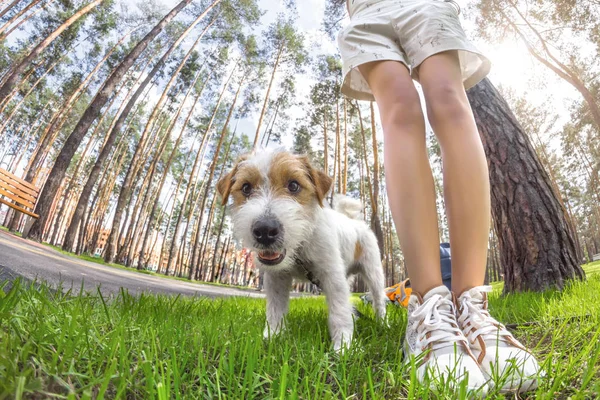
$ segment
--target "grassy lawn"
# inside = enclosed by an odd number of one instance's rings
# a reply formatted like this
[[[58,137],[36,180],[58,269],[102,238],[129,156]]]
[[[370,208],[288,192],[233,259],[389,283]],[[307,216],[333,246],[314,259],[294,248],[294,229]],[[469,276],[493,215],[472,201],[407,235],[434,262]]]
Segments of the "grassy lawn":
[[[222,300],[161,296],[132,297],[124,292],[113,298],[103,298],[97,294],[57,293],[45,287],[37,288],[16,284],[6,293],[0,289],[0,398],[121,398],[142,399],[193,398],[214,399],[279,398],[318,399],[358,398],[362,399],[443,398],[462,398],[461,394],[442,389],[433,393],[416,383],[409,370],[402,365],[401,348],[406,315],[404,310],[391,306],[389,328],[377,323],[367,316],[357,320],[355,350],[338,356],[331,351],[326,319],[326,309],[323,297],[292,300],[287,333],[272,341],[262,341],[265,307],[264,300],[235,298]],[[541,361],[547,374],[537,392],[529,394],[529,398],[597,398],[600,390],[600,274],[592,274],[587,282],[571,284],[563,293],[523,294],[500,297],[497,291],[489,300],[494,314],[505,323],[521,324],[536,321],[516,330],[516,337],[532,348]],[[599,265],[592,265],[590,272],[600,269]],[[503,398],[494,392],[489,398]],[[369,314],[369,309],[361,306],[361,311]]]

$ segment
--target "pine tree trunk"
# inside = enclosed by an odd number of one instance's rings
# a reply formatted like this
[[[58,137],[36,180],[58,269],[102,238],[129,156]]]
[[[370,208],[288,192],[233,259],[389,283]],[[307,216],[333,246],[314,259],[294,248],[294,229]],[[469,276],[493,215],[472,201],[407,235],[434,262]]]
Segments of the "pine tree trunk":
[[[113,225],[107,246],[107,250],[104,258],[108,262],[113,259],[115,250],[118,245],[116,238],[118,231],[118,227],[121,222],[123,206],[127,203],[131,194],[131,187],[133,178],[137,173],[136,164],[132,163],[133,167],[128,170],[126,177],[121,189],[117,203],[117,207],[113,221]],[[135,160],[142,155],[146,142],[148,133],[152,122],[156,117],[160,108],[164,102],[171,87],[175,84],[177,76],[184,66],[186,62],[192,54],[197,44],[214,21],[214,19],[205,29],[181,61],[178,67],[173,73],[170,79],[166,85],[160,98],[155,106],[137,145],[133,158]],[[212,3],[211,8],[220,1],[216,0]],[[205,16],[209,9],[208,8],[201,16]]]
[[[137,88],[129,100],[125,104],[112,128],[107,135],[107,139],[85,185],[81,196],[76,208],[76,213],[70,226],[67,235],[69,242],[74,240],[76,230],[80,222],[88,202],[91,191],[97,180],[100,171],[106,159],[110,153],[119,134],[126,120],[138,99],[147,88],[158,72],[162,70],[167,59],[191,31],[210,10],[212,6],[204,11],[178,38],[163,55],[150,72],[146,76],[144,80]],[[213,23],[214,19],[203,31],[192,47],[192,50]],[[183,63],[187,60],[191,51],[184,59]]]
[[[337,175],[338,193],[342,193],[342,186],[343,176],[341,168],[342,163],[341,162],[341,144],[340,129],[341,131],[339,112],[340,112],[339,107],[339,99],[336,99],[336,149],[337,171]]]
[[[170,247],[168,260],[165,275],[168,275],[172,265],[173,260],[178,249],[177,244],[178,236],[181,225],[181,223],[184,213],[185,206],[189,198],[192,182],[195,177],[199,162],[202,157],[201,156],[204,152],[204,146],[208,138],[221,103],[230,81],[233,76],[234,72],[232,72],[224,86],[218,98],[209,122],[203,136],[202,142],[198,150],[190,176],[182,205],[182,210],[179,215],[175,226],[175,230],[172,242]],[[182,239],[184,241],[185,234]]]
[[[285,44],[286,43],[282,42],[279,47],[278,51],[274,65],[265,97],[262,108],[257,127],[253,144],[253,148],[256,148],[260,134],[260,130],[268,102],[272,85],[280,60],[282,54],[285,48]]]
[[[217,179],[217,183],[220,180],[224,173],[225,167],[226,166],[232,144],[235,137],[235,133],[231,135],[231,139],[228,144],[225,154],[223,158],[223,167],[221,170]],[[221,220],[219,226],[215,246],[216,248],[219,244],[221,235],[224,224],[226,213],[226,209],[227,209],[226,205],[223,206]],[[214,274],[215,267],[215,261],[213,257],[212,270]],[[213,201],[217,200],[214,196]]]
[[[384,253],[384,243],[383,232],[380,219],[378,202],[379,198],[379,164],[375,117],[373,102],[370,103],[371,121],[371,127],[374,163],[373,172],[373,197],[371,221],[371,226],[377,238],[378,243],[381,256],[383,257]]]
[[[123,218],[123,227],[127,226],[127,232],[124,237],[124,244],[120,247],[116,247],[116,259],[118,263],[124,261],[126,253],[130,252],[132,240],[133,241],[145,208],[150,195],[152,185],[156,171],[157,165],[168,142],[168,138],[165,132],[161,138],[160,133],[163,129],[163,125],[167,120],[166,116],[156,127],[156,132],[149,148],[153,150],[158,141],[158,147],[153,158],[151,152],[147,158],[151,160],[147,172],[144,177],[137,197],[134,202],[132,195],[128,200],[130,204],[135,204],[129,222],[127,218]],[[139,163],[138,171],[142,169],[146,159],[140,157],[137,162]],[[131,193],[133,193],[141,176],[140,175],[130,187]],[[131,266],[131,258],[127,257],[127,266]],[[122,234],[117,239],[117,243],[121,243]],[[134,166],[134,159],[131,166]],[[119,202],[117,202],[117,207],[119,206]]]
[[[168,241],[167,241],[169,229],[173,218],[177,201],[179,194],[180,188],[183,183],[184,176],[184,172],[187,170],[188,164],[191,158],[191,151],[187,154],[186,158],[182,172],[178,180],[176,188],[174,192],[174,196],[173,203],[170,210],[165,229],[165,234],[162,242],[160,255],[161,263],[163,259],[166,252],[167,246]],[[162,273],[166,273],[166,265],[161,271]],[[183,206],[182,211],[183,213]]]
[[[347,191],[348,164],[348,147],[347,124],[347,102],[345,97],[343,97],[343,105],[344,127],[344,163],[343,186],[343,194],[345,195]]]
[[[93,0],[92,2],[79,10],[62,24],[31,51],[28,56],[10,70],[1,87],[0,88],[0,103],[7,97],[19,80],[21,74],[43,50],[44,50],[64,31],[79,19],[95,8],[102,0]]]
[[[6,6],[0,13],[0,18],[4,17],[8,12],[22,0],[13,0],[13,2]]]
[[[56,0],[50,0],[45,3],[41,5],[38,9],[28,15],[16,24],[9,30],[4,33],[5,34],[0,35],[0,41],[3,40],[9,36],[14,31],[24,24],[36,15],[41,11],[46,9],[48,5],[54,2]]]
[[[247,76],[244,76],[240,81],[235,95],[233,99],[225,122],[221,131],[220,137],[215,149],[215,155],[212,163],[211,164],[210,172],[205,185],[205,192],[202,200],[202,204],[199,209],[201,209],[198,223],[198,227],[202,227],[202,220],[203,212],[206,202],[208,191],[211,185],[219,155],[226,132],[227,132],[228,126],[234,111],[236,103]],[[198,236],[197,234],[192,253],[192,264],[189,270],[193,272],[195,261],[199,258],[197,254],[199,234]],[[192,279],[192,273],[190,272],[189,279]]]
[[[469,91],[468,95],[488,160],[492,193],[492,214],[499,242],[505,281],[505,292],[511,292],[529,290],[540,291],[555,287],[562,289],[568,279],[584,279],[585,275],[577,260],[575,244],[562,208],[552,188],[550,181],[525,133],[505,101],[487,78]]]
[[[200,98],[202,92],[199,92],[195,98],[184,123],[180,130],[179,135],[174,144],[168,159],[165,164],[162,176],[158,186],[159,195],[163,188],[171,166],[183,137],[183,135],[192,116],[196,105]],[[139,257],[138,269],[142,269],[144,265],[143,261],[145,257],[145,250],[151,233],[155,228],[155,223],[154,219],[158,206],[160,196],[157,196],[149,214],[149,220],[148,229],[145,233]],[[173,119],[172,124],[168,131],[168,135],[169,137],[186,102],[200,75],[199,73],[198,73],[182,102],[177,114]]]
[[[366,144],[366,137],[365,133],[364,124],[360,107],[357,101],[356,108],[357,108],[361,134],[364,166],[366,176],[366,180],[368,189],[368,193],[372,210],[377,208],[374,197],[372,188],[368,156]]]
[[[95,127],[85,148],[75,170],[67,188],[65,193],[70,193],[78,175],[93,139],[97,136],[104,120],[109,113],[113,104],[119,96],[121,90],[125,88],[123,85],[115,97],[114,96],[109,105],[105,110]],[[73,251],[74,243],[71,239],[69,230],[73,224],[73,220],[77,217],[77,207],[76,205],[73,215],[71,215],[69,226],[65,236],[63,250],[68,251]],[[64,219],[64,209],[60,210],[59,215]],[[76,231],[71,233],[74,238]],[[79,227],[79,223],[78,221],[75,228]]]
[[[75,91],[65,100],[60,108],[51,118],[39,140],[35,150],[31,156],[23,175],[25,180],[29,182],[33,182],[36,170],[41,165],[55,138],[67,117],[69,113],[75,105],[96,74],[108,59],[135,29],[122,36],[118,42],[113,46],[88,74]]]
[[[323,161],[324,167],[324,172],[329,175],[328,166],[328,157],[329,159],[328,150],[328,146],[327,125],[327,118],[325,113],[324,112],[323,121],[323,125],[324,131],[323,129],[324,139],[324,148],[323,146],[324,152],[324,163]]]
[[[34,0],[17,13],[9,20],[0,27],[0,41],[4,38],[3,34],[6,29],[11,25],[19,18],[36,5],[42,0]],[[2,16],[4,15],[0,15],[0,19]]]
[[[119,110],[116,114],[107,133],[101,150],[90,172],[81,192],[64,239],[64,249],[66,250],[74,246],[77,231],[86,212],[92,191],[97,182],[106,160],[109,156],[116,140],[115,127],[124,109],[125,101]],[[119,145],[119,147],[125,137],[122,136]],[[144,99],[148,95],[149,91],[145,94]],[[131,90],[137,86],[133,85]],[[132,93],[128,93],[126,98]],[[117,155],[118,149],[115,153]],[[144,75],[140,75],[140,78]]]
[[[57,158],[39,198],[35,211],[40,217],[33,225],[28,233],[27,237],[34,240],[40,240],[47,218],[49,204],[53,201],[60,183],[76,150],[93,122],[98,118],[102,109],[125,74],[149,44],[182,9],[193,0],[183,0],[164,17],[131,51],[112,72],[110,76],[104,83],[80,119],[73,131],[67,139],[60,153]],[[121,211],[117,207],[117,212]]]

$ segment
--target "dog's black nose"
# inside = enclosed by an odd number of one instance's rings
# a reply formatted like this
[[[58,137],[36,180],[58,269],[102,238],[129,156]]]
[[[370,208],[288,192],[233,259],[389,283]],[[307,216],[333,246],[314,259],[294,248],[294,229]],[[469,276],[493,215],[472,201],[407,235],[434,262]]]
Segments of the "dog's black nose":
[[[277,219],[271,218],[265,218],[256,221],[252,227],[252,232],[254,237],[258,243],[265,245],[270,245],[274,243],[279,237],[282,231],[282,227],[280,223]]]

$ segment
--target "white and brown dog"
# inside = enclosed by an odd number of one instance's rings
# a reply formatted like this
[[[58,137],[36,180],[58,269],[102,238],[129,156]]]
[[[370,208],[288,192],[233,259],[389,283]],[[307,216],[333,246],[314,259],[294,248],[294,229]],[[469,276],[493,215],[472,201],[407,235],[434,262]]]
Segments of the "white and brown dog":
[[[348,216],[360,214],[361,203],[343,196],[336,198],[335,210],[328,207],[323,201],[332,184],[331,178],[311,165],[307,157],[292,154],[283,150],[262,150],[251,155],[243,156],[229,173],[218,182],[217,189],[225,205],[230,195],[233,199],[232,216],[235,234],[247,247],[252,248],[256,265],[264,271],[264,283],[267,300],[267,325],[265,329],[265,337],[279,333],[283,327],[283,321],[289,305],[289,295],[293,278],[307,279],[318,285],[327,297],[329,316],[329,327],[335,350],[350,346],[353,333],[353,309],[350,300],[350,289],[348,277],[357,273],[361,274],[373,297],[373,306],[377,316],[384,319],[386,312],[383,271],[376,237],[366,223]]]

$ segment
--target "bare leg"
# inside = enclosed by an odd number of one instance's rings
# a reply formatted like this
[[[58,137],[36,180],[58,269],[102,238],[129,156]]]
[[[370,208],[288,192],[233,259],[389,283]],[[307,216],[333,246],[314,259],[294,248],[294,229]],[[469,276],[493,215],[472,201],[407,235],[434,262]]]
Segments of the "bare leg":
[[[445,201],[449,224],[452,258],[452,289],[458,295],[471,288],[482,285],[484,280],[490,224],[490,191],[488,169],[483,148],[463,85],[457,52],[446,52],[431,57],[425,60],[419,69],[420,81],[423,87],[430,122],[441,146],[443,160]]]
[[[433,288],[442,285],[439,254],[438,218],[436,209],[434,184],[426,147],[425,124],[419,97],[413,82],[406,67],[401,63],[393,61],[383,61],[366,64],[359,68],[374,94],[380,112],[384,135],[384,160],[387,192],[390,206],[411,281],[412,289],[423,295]]]

